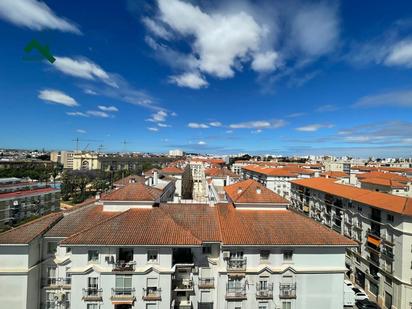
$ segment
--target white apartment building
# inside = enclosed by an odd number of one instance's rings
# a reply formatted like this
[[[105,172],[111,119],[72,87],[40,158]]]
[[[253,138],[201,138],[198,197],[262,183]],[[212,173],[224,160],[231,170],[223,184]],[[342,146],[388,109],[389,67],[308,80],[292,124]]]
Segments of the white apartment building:
[[[73,169],[73,160],[74,152],[70,151],[54,151],[50,153],[50,159],[52,162],[56,162],[62,164],[65,169]]]
[[[183,151],[179,149],[172,149],[174,150],[169,150],[169,156],[178,157],[183,156]]]
[[[91,205],[63,213],[49,215],[4,233],[0,237],[0,301],[3,308],[28,309],[51,308],[101,309],[152,308],[164,309],[177,308],[207,308],[230,309],[245,308],[298,309],[315,308],[320,309],[343,308],[343,283],[345,268],[345,252],[354,242],[301,215],[287,209],[287,202],[258,183],[249,180],[226,188],[229,202],[213,206],[206,204],[165,204],[147,200],[146,193],[135,192],[132,196],[126,194],[122,201],[119,195],[103,199],[101,205]],[[116,191],[124,191],[127,186]]]
[[[234,173],[226,168],[211,168],[205,170],[205,173],[207,185],[207,190],[208,200],[215,202],[226,201],[225,193],[224,188],[239,181],[241,176]]]
[[[383,308],[411,309],[412,305],[412,203],[412,199],[335,183],[332,179],[318,178],[296,180],[292,182],[292,193],[291,206],[306,215],[357,242],[358,246],[347,251],[346,262],[348,270],[348,276],[366,291],[371,299],[375,300]]]

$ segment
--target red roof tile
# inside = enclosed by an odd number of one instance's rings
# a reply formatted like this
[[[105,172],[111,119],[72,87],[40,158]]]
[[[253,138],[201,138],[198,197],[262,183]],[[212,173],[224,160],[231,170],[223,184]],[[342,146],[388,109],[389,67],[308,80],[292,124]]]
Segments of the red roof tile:
[[[226,178],[228,176],[234,178],[240,178],[240,175],[234,173],[226,168],[208,168],[210,169],[205,169],[205,174],[206,176],[217,177],[224,177]]]
[[[184,172],[184,170],[176,167],[174,166],[170,166],[163,168],[163,169],[159,171],[164,174],[171,174],[169,175],[178,174],[183,174]]]
[[[52,192],[59,192],[61,191],[53,188],[40,188],[38,189],[27,190],[12,192],[4,193],[0,193],[0,199],[9,199],[23,197],[27,196],[44,194]]]
[[[284,204],[288,204],[288,201],[256,181],[251,179],[243,181],[224,187],[224,189],[230,200],[236,203],[261,203]]]
[[[103,201],[155,201],[160,198],[163,192],[162,190],[145,185],[141,183],[129,183],[127,185],[109,193],[100,199]]]

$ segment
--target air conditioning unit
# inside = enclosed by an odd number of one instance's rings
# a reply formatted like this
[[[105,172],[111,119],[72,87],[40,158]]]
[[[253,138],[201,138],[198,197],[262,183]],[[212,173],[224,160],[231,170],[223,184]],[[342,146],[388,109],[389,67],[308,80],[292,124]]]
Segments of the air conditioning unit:
[[[229,259],[230,257],[230,252],[228,251],[223,251],[223,259]]]

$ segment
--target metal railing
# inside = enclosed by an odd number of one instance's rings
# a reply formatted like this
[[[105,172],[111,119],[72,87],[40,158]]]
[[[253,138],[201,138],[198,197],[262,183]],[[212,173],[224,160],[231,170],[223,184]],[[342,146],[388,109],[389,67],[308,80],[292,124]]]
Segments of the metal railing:
[[[83,298],[82,299],[86,301],[100,301],[102,300],[102,296],[103,290],[98,288],[83,288],[82,290],[83,294]]]
[[[135,299],[135,288],[112,288],[112,292],[111,299]]]
[[[266,285],[257,284],[256,289],[256,298],[261,299],[269,299],[273,298],[273,283],[270,283]]]
[[[117,261],[113,266],[112,272],[113,271],[134,271],[135,269],[136,262],[134,261],[123,262]]]
[[[296,283],[287,283],[289,284],[280,283],[279,288],[279,298],[284,299],[289,299],[296,298]]]
[[[161,289],[159,288],[160,289],[143,288],[143,295],[142,299],[147,301],[156,300],[161,300]]]
[[[227,262],[227,270],[230,271],[245,271],[246,269],[247,260],[244,256],[244,258],[238,258],[230,257]]]
[[[208,278],[204,277],[206,278],[199,278],[198,285],[198,286],[200,289],[205,288],[214,288],[214,278]]]
[[[246,288],[244,287],[231,287],[227,286],[226,289],[226,299],[246,299]]]
[[[43,278],[42,281],[42,286],[51,288],[53,287],[60,288],[58,287],[70,286],[71,284],[71,278],[69,277],[65,277],[67,278]]]
[[[179,278],[173,280],[173,286],[175,290],[192,290],[193,288],[193,280],[189,278]]]

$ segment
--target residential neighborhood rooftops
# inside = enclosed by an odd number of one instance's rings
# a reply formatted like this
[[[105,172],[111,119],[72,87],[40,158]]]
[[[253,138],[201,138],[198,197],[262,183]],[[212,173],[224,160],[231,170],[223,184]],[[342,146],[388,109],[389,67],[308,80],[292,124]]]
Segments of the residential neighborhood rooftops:
[[[36,188],[28,190],[16,191],[17,192],[0,193],[0,200],[5,199],[10,199],[17,198],[34,195],[38,195],[53,192],[60,192],[60,190],[48,187],[44,188]]]
[[[163,191],[159,189],[151,187],[141,183],[130,183],[126,185],[105,195],[100,199],[103,201],[155,201],[161,197]]]

